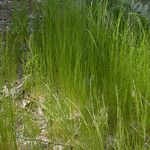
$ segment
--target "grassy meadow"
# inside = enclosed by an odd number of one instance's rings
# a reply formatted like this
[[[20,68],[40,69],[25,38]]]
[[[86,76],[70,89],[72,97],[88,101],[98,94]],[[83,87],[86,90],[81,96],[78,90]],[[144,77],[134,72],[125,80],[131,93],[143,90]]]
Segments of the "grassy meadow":
[[[150,150],[150,49],[150,33],[149,22],[143,17],[131,11],[125,6],[121,4],[117,7],[114,7],[113,2],[108,0],[96,1],[85,3],[75,0],[46,0],[41,3],[34,3],[32,7],[33,16],[26,9],[28,5],[26,1],[14,3],[14,11],[12,17],[11,29],[0,33],[0,87],[1,91],[0,100],[0,150],[28,149],[69,150]]]

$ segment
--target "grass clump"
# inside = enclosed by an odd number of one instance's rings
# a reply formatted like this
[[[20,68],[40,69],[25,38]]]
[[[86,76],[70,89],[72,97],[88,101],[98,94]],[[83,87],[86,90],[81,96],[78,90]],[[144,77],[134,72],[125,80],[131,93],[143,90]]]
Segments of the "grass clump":
[[[9,144],[14,149],[21,147],[39,149],[54,149],[58,148],[69,149],[89,149],[93,150],[98,149],[121,149],[150,149],[149,128],[150,124],[149,117],[150,113],[149,108],[150,88],[150,60],[149,47],[150,49],[149,34],[149,25],[137,14],[129,11],[125,6],[121,5],[117,11],[110,9],[110,2],[106,0],[92,2],[88,4],[70,0],[59,1],[57,0],[45,1],[38,5],[40,9],[34,4],[32,10],[35,18],[31,23],[33,30],[28,33],[27,13],[22,9],[22,14],[25,19],[15,17],[17,10],[14,14],[14,23],[10,32],[6,33],[6,38],[5,47],[1,44],[2,53],[1,58],[1,88],[4,93],[1,97],[0,102],[1,109],[6,112],[0,111],[1,118],[0,125],[0,146],[6,146],[2,149],[8,149]],[[11,94],[7,97],[5,87],[7,82],[7,88],[11,91],[11,82],[18,78],[18,68],[21,69],[21,82],[24,76],[30,77],[22,83],[23,93],[14,98]],[[20,25],[21,20],[24,21],[22,28]],[[8,128],[5,128],[4,123],[8,123]],[[23,44],[27,48],[24,52]],[[5,113],[8,117],[2,117]],[[4,136],[4,131],[8,134]]]

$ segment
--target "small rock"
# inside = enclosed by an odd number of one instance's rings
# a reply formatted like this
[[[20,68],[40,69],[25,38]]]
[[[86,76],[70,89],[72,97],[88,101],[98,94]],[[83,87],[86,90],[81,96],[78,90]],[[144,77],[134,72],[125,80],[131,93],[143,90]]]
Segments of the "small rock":
[[[61,145],[55,145],[54,147],[53,145],[53,150],[63,150],[63,146]]]

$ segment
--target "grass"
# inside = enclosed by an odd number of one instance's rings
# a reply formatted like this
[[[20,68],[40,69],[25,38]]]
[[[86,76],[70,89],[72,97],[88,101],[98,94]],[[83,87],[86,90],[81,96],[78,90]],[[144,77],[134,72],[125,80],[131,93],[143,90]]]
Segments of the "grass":
[[[150,96],[150,55],[149,50],[150,46],[149,37],[150,32],[148,23],[144,18],[133,12],[127,11],[127,7],[122,6],[117,10],[112,10],[109,1],[95,2],[84,5],[71,0],[65,0],[61,2],[57,0],[46,1],[41,4],[34,4],[32,9],[34,14],[32,22],[32,33],[28,34],[28,14],[26,10],[27,2],[20,6],[21,8],[19,12],[16,10],[13,15],[11,31],[6,32],[5,46],[3,43],[3,37],[1,34],[0,43],[1,50],[0,61],[0,86],[2,90],[0,101],[0,149],[75,149],[103,150],[104,149],[128,150],[137,149],[141,150],[150,149],[150,123],[149,119],[150,111],[150,104],[149,100]],[[16,81],[21,79],[17,76],[20,75],[23,81],[22,91],[14,96],[5,93],[7,89],[11,93],[13,87],[19,85]]]

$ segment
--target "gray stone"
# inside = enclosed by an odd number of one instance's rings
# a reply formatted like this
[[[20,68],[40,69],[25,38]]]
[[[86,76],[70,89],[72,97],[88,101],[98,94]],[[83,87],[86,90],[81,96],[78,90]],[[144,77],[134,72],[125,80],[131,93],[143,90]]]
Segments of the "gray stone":
[[[150,1],[148,0],[127,0],[126,2],[128,3],[133,11],[140,14],[145,17],[150,21]],[[120,0],[122,1],[124,0]]]

